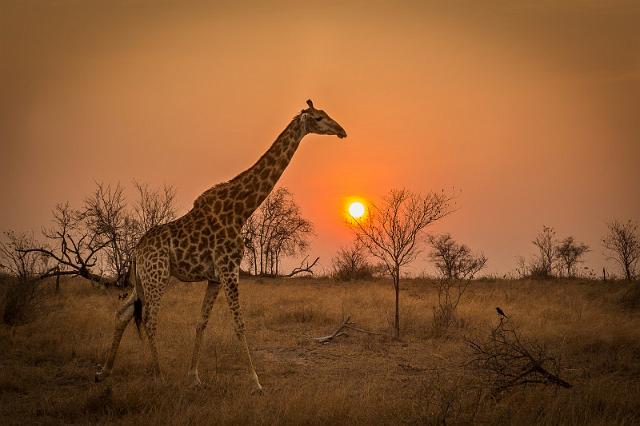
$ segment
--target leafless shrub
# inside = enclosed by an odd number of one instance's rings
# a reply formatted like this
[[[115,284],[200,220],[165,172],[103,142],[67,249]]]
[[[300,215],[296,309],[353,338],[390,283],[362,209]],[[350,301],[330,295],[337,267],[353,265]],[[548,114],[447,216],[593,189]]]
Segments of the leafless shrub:
[[[517,258],[516,271],[516,275],[520,278],[528,278],[536,280],[544,280],[553,278],[548,269],[540,259],[536,257],[528,260],[521,256]]]
[[[7,285],[8,285],[3,302],[3,323],[12,327],[25,324],[33,320],[39,312],[43,300],[40,288],[41,281],[34,279],[23,280],[12,277]]]
[[[333,278],[340,281],[363,280],[373,278],[374,266],[368,262],[366,250],[357,243],[352,246],[345,248],[340,248],[332,260],[332,274]]]
[[[617,221],[610,222],[608,225],[609,234],[602,239],[602,245],[610,255],[609,258],[615,260],[622,268],[626,278],[629,282],[634,279],[638,262],[640,259],[640,237],[638,233],[638,225],[629,219],[626,223],[621,223]]]
[[[566,388],[572,388],[571,384],[559,377],[559,362],[549,354],[546,348],[534,342],[523,339],[516,327],[511,324],[511,320],[507,316],[502,316],[499,323],[491,331],[488,337],[484,339],[465,339],[469,352],[469,360],[465,365],[478,373],[482,382],[491,389],[494,396],[498,396],[504,392],[515,387],[533,384],[539,384],[560,386]]]
[[[523,256],[518,256],[516,259],[516,264],[514,274],[515,277],[521,279],[525,278],[529,276],[529,266],[525,257]]]
[[[448,233],[440,235],[428,235],[427,240],[432,249],[428,257],[440,273],[446,279],[471,279],[481,270],[486,266],[487,258],[482,254],[475,256],[465,244],[458,244]]]
[[[538,280],[547,279],[551,278],[551,276],[548,269],[538,257],[535,257],[528,260],[524,256],[520,256],[516,258],[515,277],[522,279],[526,278],[530,278]]]
[[[433,307],[433,319],[434,329],[438,332],[456,324],[456,311],[462,297],[470,285],[471,281],[467,280],[441,279],[433,280],[433,284],[437,292],[438,301],[438,305]]]
[[[106,259],[107,267],[116,277],[124,277],[131,252],[137,242],[138,230],[137,224],[128,211],[123,188],[119,183],[115,187],[98,183],[94,193],[85,198],[84,206],[80,213],[80,218],[85,224],[91,234],[96,236],[97,241],[104,245],[104,255]]]
[[[568,277],[572,277],[575,276],[575,266],[583,261],[582,258],[590,250],[589,246],[583,243],[577,243],[573,236],[569,236],[556,245],[555,250],[558,264],[558,268],[561,274],[565,272]]]
[[[543,226],[543,228],[532,242],[538,248],[538,258],[530,266],[530,277],[543,279],[553,277],[553,271],[557,258],[556,248],[557,242],[556,233],[553,227]]]
[[[48,258],[40,253],[27,251],[29,248],[40,245],[36,240],[32,234],[24,233],[17,233],[13,231],[6,231],[0,241],[0,269],[9,274],[17,277],[20,282],[26,282],[44,273],[48,268]]]
[[[2,314],[3,323],[10,326],[15,326],[27,323],[34,318],[41,300],[41,295],[39,291],[39,282],[37,278],[47,270],[47,258],[39,253],[24,251],[29,247],[38,244],[32,234],[8,231],[0,241],[0,269],[9,274],[3,284],[8,286],[6,290],[2,305],[3,309]]]

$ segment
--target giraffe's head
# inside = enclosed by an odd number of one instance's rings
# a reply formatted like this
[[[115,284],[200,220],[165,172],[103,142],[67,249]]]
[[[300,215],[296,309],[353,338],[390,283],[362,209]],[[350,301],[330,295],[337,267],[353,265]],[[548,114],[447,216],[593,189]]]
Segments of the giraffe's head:
[[[324,135],[336,135],[340,138],[345,138],[347,135],[344,129],[326,113],[322,110],[315,109],[311,100],[307,100],[308,109],[301,110],[300,119],[307,133],[312,133]]]

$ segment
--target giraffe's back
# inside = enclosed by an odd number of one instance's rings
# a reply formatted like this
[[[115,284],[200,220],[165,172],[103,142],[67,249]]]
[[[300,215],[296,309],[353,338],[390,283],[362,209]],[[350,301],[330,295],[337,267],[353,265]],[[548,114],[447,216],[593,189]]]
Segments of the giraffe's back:
[[[135,250],[137,264],[153,267],[154,262],[159,263],[158,267],[165,267],[164,259],[171,275],[182,281],[190,282],[216,279],[214,263],[215,248],[229,231],[217,228],[215,223],[210,220],[198,209],[194,209],[183,216],[171,222],[152,228],[141,239]]]

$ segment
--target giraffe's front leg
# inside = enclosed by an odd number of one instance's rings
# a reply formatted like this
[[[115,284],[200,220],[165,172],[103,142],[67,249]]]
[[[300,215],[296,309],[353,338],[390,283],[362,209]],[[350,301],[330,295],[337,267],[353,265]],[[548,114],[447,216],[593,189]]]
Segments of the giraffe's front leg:
[[[262,387],[260,383],[252,361],[251,355],[248,346],[245,335],[245,328],[239,303],[238,296],[239,259],[237,263],[231,262],[227,262],[219,266],[220,275],[227,299],[230,308],[233,316],[235,333],[242,345],[247,358],[250,375],[254,383],[256,392],[262,393]],[[232,264],[236,266],[228,267]]]

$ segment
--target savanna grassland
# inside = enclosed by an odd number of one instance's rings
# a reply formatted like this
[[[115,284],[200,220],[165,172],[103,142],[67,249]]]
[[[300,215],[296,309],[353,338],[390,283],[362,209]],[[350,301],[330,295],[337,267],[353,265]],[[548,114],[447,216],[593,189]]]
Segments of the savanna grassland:
[[[402,284],[401,303],[402,340],[351,331],[328,344],[319,344],[314,338],[332,333],[347,314],[361,327],[383,333],[391,332],[393,291],[388,281],[340,283],[322,279],[274,280],[241,280],[240,293],[248,330],[247,335],[265,394],[253,395],[241,349],[232,331],[231,318],[222,292],[216,302],[203,347],[200,374],[204,384],[194,389],[185,380],[205,284],[173,284],[162,302],[158,341],[163,377],[160,381],[150,375],[148,351],[131,324],[125,333],[112,377],[106,383],[94,384],[93,376],[111,341],[113,318],[120,291],[100,289],[79,278],[63,281],[61,292],[56,295],[48,282],[40,310],[30,323],[13,328],[3,327],[0,332],[0,424],[116,423],[123,424],[418,424],[640,424],[640,317],[633,283],[573,281],[474,281],[458,307],[457,325],[447,330],[434,329],[432,308],[436,303],[436,292],[426,281],[406,281]],[[500,306],[519,327],[523,336],[543,344],[561,363],[560,375],[574,385],[570,390],[540,385],[514,388],[499,398],[492,398],[473,369],[462,368],[469,356],[464,337],[485,336],[498,321],[495,306]]]

